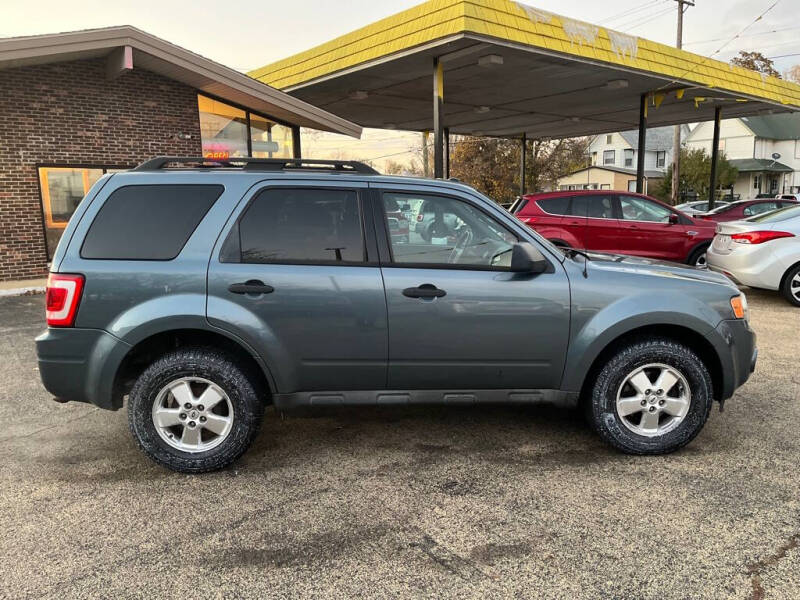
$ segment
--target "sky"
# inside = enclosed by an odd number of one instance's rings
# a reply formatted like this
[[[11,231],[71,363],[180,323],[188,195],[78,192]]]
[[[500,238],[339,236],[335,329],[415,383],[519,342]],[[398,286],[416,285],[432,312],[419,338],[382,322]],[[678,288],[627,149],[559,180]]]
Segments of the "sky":
[[[302,51],[418,4],[417,0],[277,0],[246,1],[194,0],[190,3],[165,0],[88,0],[84,1],[38,0],[34,5],[16,0],[0,0],[0,37],[40,34],[128,24],[238,70],[248,71]],[[695,6],[686,10],[684,21],[684,49],[726,61],[740,50],[757,50],[774,59],[777,69],[782,72],[800,62],[800,0],[706,0],[695,0]],[[559,14],[671,45],[676,41],[677,2],[673,0],[525,0],[527,4]],[[304,151],[314,148],[316,157],[363,158],[386,157],[406,163],[413,155],[411,148],[419,145],[419,135],[366,129],[362,140],[356,141],[333,135],[304,136]],[[753,20],[774,4],[773,8],[757,23]],[[746,26],[746,31],[737,39],[731,39]],[[380,158],[376,163],[383,167],[385,158]]]

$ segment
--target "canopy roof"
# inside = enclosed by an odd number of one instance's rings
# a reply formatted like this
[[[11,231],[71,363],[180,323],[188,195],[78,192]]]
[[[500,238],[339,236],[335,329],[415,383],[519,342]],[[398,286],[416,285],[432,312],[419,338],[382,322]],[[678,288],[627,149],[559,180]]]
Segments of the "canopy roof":
[[[77,60],[105,58],[107,62],[107,78],[113,78],[133,68],[141,68],[184,83],[201,91],[293,125],[297,125],[360,137],[361,127],[344,119],[253,79],[239,72],[131,26],[119,26],[72,32],[20,37],[0,38],[0,69],[5,69]]]
[[[747,159],[729,159],[728,162],[740,172],[793,172],[792,168],[782,163],[769,159],[745,158]]]
[[[650,126],[710,120],[720,105],[724,118],[800,110],[800,86],[651,41],[557,15],[509,0],[431,0],[294,56],[250,72],[253,77],[366,127],[432,130],[432,63],[437,56],[444,67],[444,126],[454,133],[501,136],[564,137],[619,131],[638,126],[640,95],[649,94],[648,122]]]

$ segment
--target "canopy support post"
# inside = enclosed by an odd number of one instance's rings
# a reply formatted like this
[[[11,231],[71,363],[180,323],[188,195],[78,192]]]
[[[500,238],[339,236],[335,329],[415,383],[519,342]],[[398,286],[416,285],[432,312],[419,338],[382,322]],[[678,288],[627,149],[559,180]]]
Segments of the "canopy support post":
[[[717,106],[715,109],[713,138],[711,153],[710,186],[708,205],[708,211],[712,210],[715,205],[717,170],[717,166],[719,151],[720,125],[721,117],[721,107]]]
[[[445,178],[450,179],[450,132],[449,128],[444,128],[444,144],[445,148],[444,152],[445,170]]]
[[[295,125],[292,129],[292,140],[293,154],[293,158],[298,159],[302,158],[301,148],[301,144],[300,127]]]
[[[636,192],[640,194],[644,193],[644,172],[645,166],[646,144],[647,116],[647,106],[648,94],[646,93],[641,95],[640,104],[639,126],[638,137],[637,160],[636,188]]]
[[[433,117],[434,139],[434,178],[441,179],[444,175],[444,162],[443,153],[444,147],[443,120],[442,116],[443,102],[443,66],[438,57],[435,57],[433,63]]]
[[[524,196],[526,192],[526,187],[525,178],[526,172],[527,136],[525,132],[523,132],[521,138],[521,149],[520,172],[520,197]]]

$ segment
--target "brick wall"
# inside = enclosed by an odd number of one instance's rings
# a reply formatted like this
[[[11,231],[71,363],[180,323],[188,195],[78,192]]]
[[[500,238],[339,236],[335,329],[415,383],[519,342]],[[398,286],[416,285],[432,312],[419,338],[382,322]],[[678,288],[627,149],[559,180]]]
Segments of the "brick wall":
[[[37,168],[38,164],[131,166],[157,155],[202,155],[196,90],[183,84],[137,68],[110,81],[105,80],[105,61],[100,59],[0,70],[0,281],[45,276],[48,268]],[[192,140],[178,140],[176,133],[192,134]]]

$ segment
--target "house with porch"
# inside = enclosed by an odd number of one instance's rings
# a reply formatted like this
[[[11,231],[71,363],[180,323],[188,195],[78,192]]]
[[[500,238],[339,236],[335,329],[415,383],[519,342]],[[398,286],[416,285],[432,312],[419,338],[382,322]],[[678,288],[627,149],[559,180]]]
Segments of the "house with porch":
[[[755,198],[758,194],[800,193],[800,113],[789,113],[736,118],[721,121],[719,150],[724,152],[729,162],[740,171],[732,192],[741,199]],[[713,141],[713,122],[702,122],[693,129],[685,142],[688,148],[701,148],[710,154]]]

